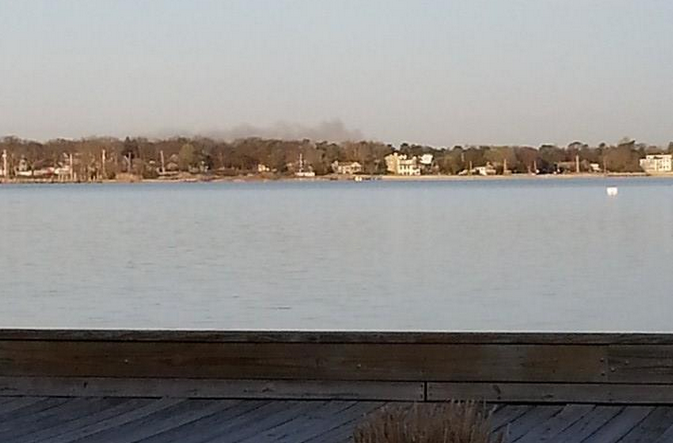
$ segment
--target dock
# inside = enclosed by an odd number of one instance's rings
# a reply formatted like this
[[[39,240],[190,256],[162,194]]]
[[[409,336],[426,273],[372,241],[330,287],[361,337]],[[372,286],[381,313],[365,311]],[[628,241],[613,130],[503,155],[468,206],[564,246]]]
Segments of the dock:
[[[508,431],[509,442],[590,442],[673,441],[673,334],[329,332],[283,331],[28,330],[0,329],[0,441],[5,442],[307,442],[347,442],[364,415],[383,406],[455,400],[482,400],[494,409],[493,428]]]

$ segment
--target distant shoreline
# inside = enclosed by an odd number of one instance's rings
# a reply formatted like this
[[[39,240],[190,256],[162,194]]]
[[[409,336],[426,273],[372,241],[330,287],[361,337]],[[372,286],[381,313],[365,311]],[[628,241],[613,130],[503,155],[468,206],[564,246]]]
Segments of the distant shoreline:
[[[649,175],[645,173],[627,173],[599,174],[583,173],[581,174],[542,174],[538,175],[526,174],[494,175],[485,176],[481,175],[465,175],[461,176],[455,175],[435,175],[413,176],[381,176],[381,180],[388,181],[486,181],[509,180],[563,180],[583,178],[590,179],[632,178],[673,178],[673,174]]]
[[[311,178],[286,176],[280,177],[269,177],[255,175],[247,176],[221,177],[206,177],[202,176],[159,179],[141,179],[137,177],[121,179],[94,181],[77,181],[79,182],[23,179],[18,180],[0,181],[0,186],[4,184],[134,184],[149,184],[166,183],[170,184],[187,183],[242,183],[265,182],[338,182],[355,181],[355,177],[361,177],[363,182],[368,181],[407,182],[454,182],[487,181],[534,180],[548,181],[553,180],[590,179],[598,180],[603,179],[619,179],[638,178],[661,179],[673,179],[673,173],[666,174],[626,173],[598,174],[584,173],[582,174],[555,174],[533,175],[526,174],[494,175],[485,176],[481,175],[432,175],[410,176],[390,175],[370,176],[364,175],[356,176],[340,175],[330,175]]]

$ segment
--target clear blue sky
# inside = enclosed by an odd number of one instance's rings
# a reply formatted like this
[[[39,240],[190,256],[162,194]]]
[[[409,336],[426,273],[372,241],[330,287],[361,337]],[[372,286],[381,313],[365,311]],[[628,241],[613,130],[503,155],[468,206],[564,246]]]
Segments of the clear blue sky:
[[[368,137],[394,143],[410,141],[440,145],[471,143],[525,144],[615,141],[626,136],[661,145],[673,139],[673,0],[464,0],[458,1],[330,0],[0,0],[0,133],[39,139],[96,135],[154,135],[222,131],[243,124],[266,128],[282,121],[311,127],[336,118]]]

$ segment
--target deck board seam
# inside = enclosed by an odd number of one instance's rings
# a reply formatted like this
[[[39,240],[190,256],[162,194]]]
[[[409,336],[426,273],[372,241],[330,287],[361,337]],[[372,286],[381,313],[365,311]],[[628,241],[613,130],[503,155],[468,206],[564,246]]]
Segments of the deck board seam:
[[[623,414],[627,411],[628,405],[622,411],[614,416],[591,434],[579,443],[583,443],[589,441],[594,435],[598,434],[601,430],[605,428],[612,422],[616,420]],[[625,438],[626,435],[634,429],[648,417],[657,409],[653,407],[650,411],[639,420],[631,427],[617,440],[613,443],[618,443]]]

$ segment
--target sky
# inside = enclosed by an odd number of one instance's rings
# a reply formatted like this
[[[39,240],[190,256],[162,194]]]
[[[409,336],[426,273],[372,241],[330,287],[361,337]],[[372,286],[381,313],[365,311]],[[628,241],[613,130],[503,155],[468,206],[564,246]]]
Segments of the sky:
[[[0,134],[43,140],[57,137],[209,135],[221,136],[274,135],[373,139],[397,144],[404,141],[442,146],[461,144],[567,144],[577,139],[592,144],[629,137],[654,144],[666,144],[673,139],[673,2],[666,0],[217,0],[0,0]]]

